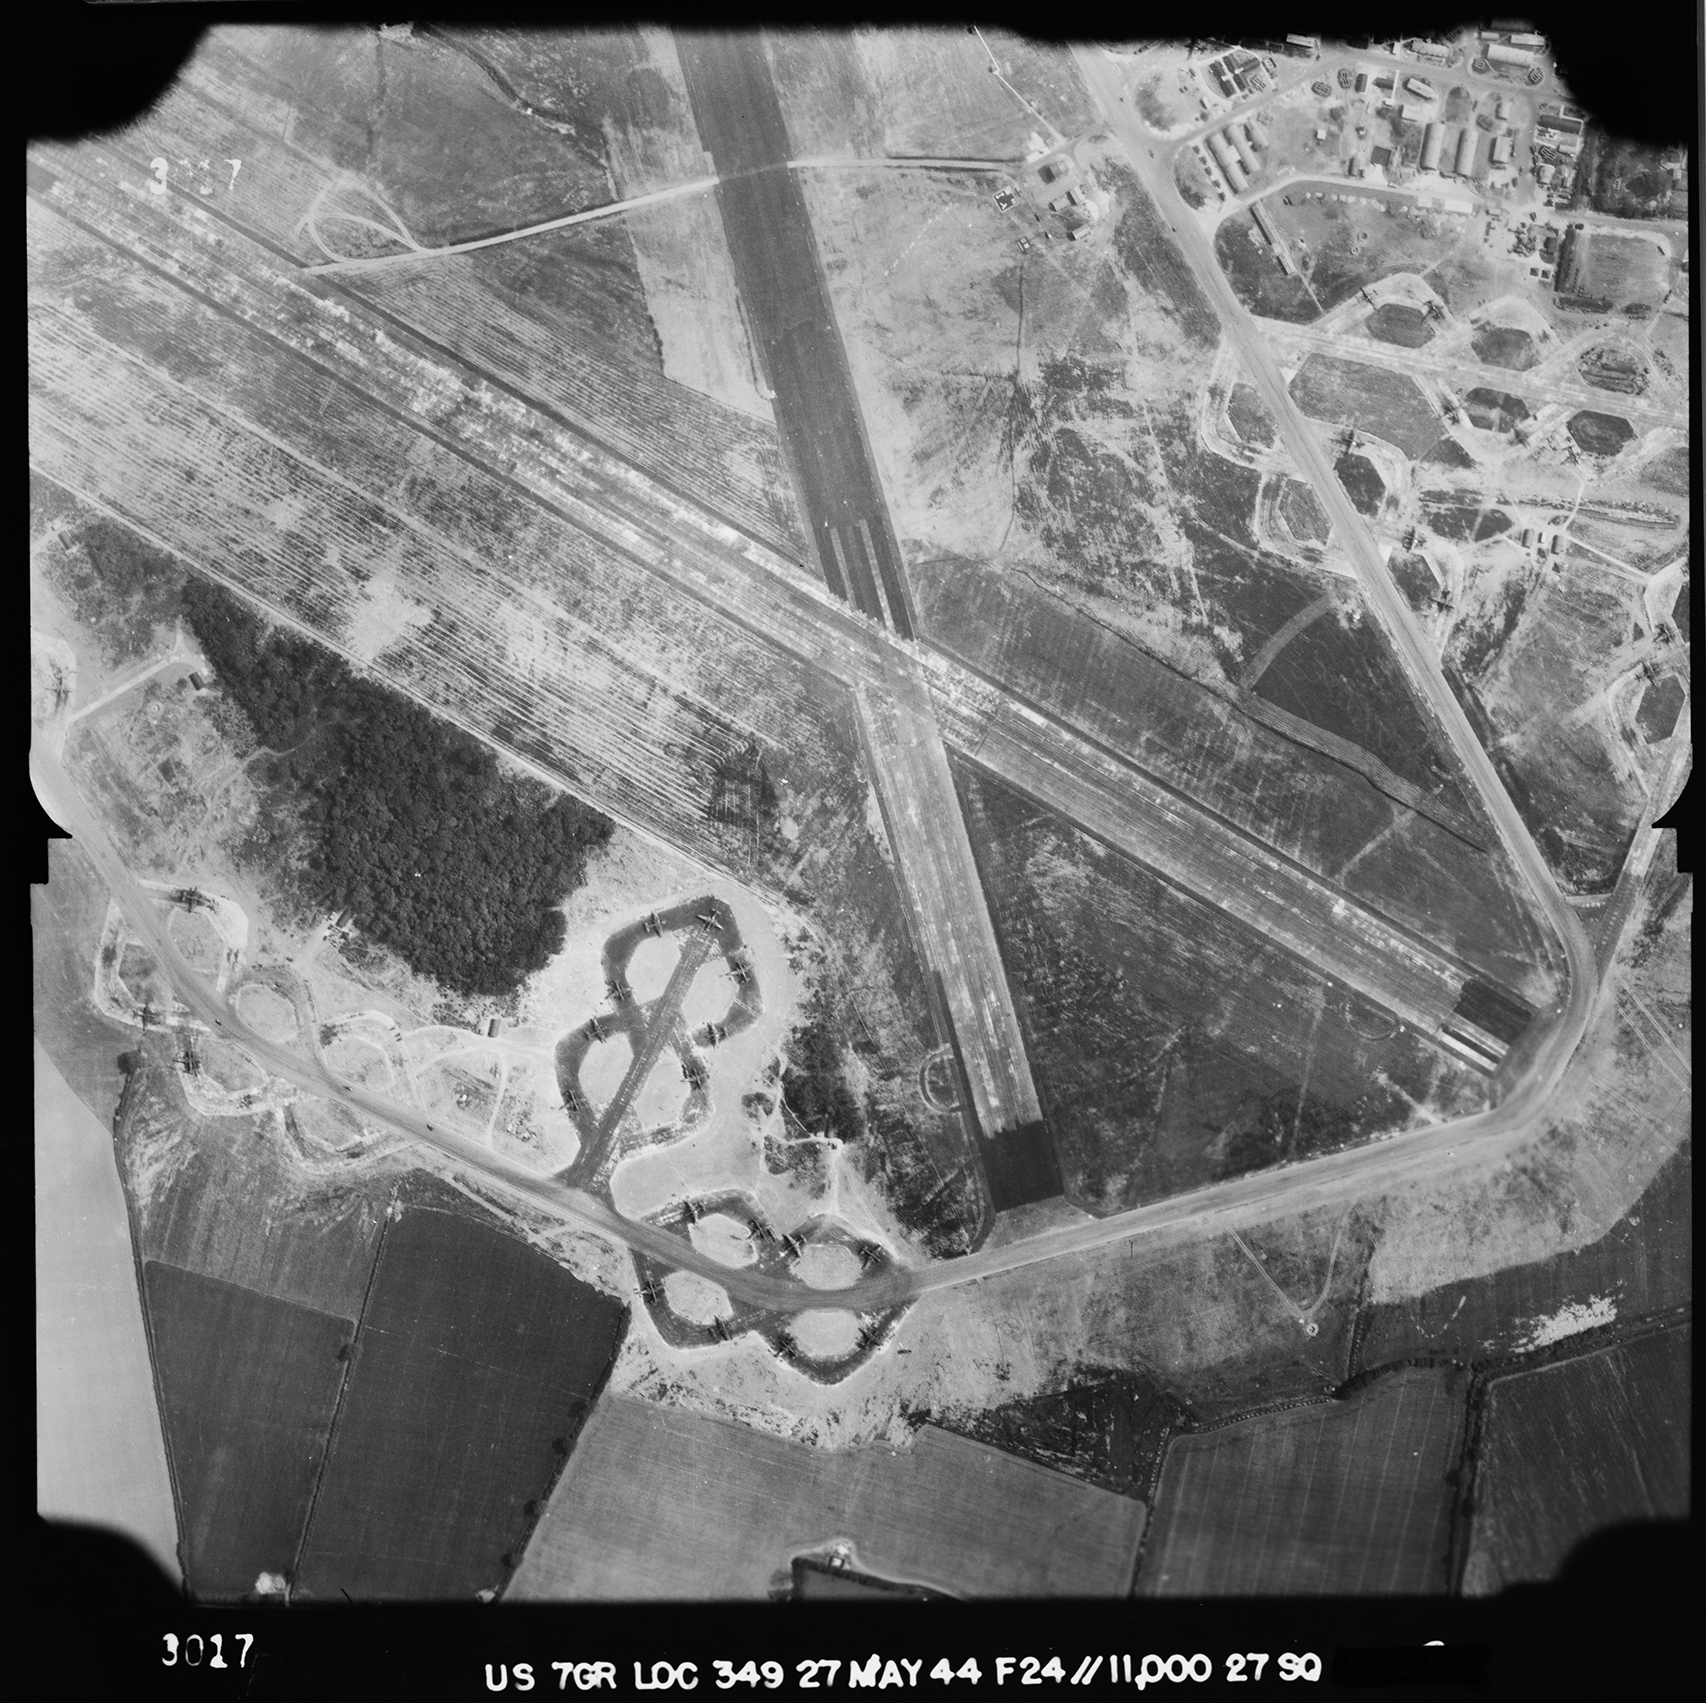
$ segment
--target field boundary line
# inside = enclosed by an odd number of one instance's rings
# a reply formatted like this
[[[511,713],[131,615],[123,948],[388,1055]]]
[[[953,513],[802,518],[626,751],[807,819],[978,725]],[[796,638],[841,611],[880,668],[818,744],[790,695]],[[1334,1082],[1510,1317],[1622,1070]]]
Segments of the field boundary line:
[[[138,1060],[126,1074],[126,1082],[113,1116],[113,1153],[127,1207],[126,1215],[138,1298],[143,1320],[157,1415],[161,1433],[178,1530],[176,1552],[182,1590],[189,1592],[189,1573],[186,1560],[188,1526],[160,1371],[152,1310],[149,1304],[144,1268],[146,1262],[138,1234],[140,1216],[120,1144],[133,1116],[143,1072],[153,1067],[139,1043],[132,1056]]]
[[[402,1186],[400,1182],[393,1186],[358,1313],[350,1339],[349,1350],[324,1449],[298,1543],[286,1581],[285,1601],[288,1606],[296,1589],[318,1507],[325,1476],[332,1459],[346,1400],[356,1367],[361,1335],[385,1246],[397,1207]]]

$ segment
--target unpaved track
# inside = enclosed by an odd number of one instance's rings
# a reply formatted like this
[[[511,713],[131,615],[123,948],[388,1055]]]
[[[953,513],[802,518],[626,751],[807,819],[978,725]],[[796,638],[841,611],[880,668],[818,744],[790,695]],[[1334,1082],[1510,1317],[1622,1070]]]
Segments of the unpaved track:
[[[1238,301],[1214,255],[1211,240],[1179,195],[1171,166],[1177,149],[1153,138],[1122,99],[1120,70],[1094,46],[1075,45],[1072,51],[1088,91],[1170,230],[1243,361],[1249,378],[1277,422],[1281,438],[1314,489],[1409,680],[1447,736],[1476,787],[1508,853],[1565,946],[1570,976],[1566,995],[1518,1080],[1504,1081],[1502,1101],[1492,1115],[1492,1130],[1511,1130],[1539,1113],[1550,1097],[1590,1021],[1598,984],[1598,969],[1591,942],[1556,881],[1449,686],[1422,626],[1391,578],[1374,537],[1338,481],[1319,436],[1297,408],[1260,329]]]
[[[66,772],[39,744],[31,751],[30,776],[43,806],[90,857],[139,938],[147,944],[191,1015],[278,1076],[311,1093],[358,1108],[363,1114],[574,1225],[645,1253],[667,1267],[696,1271],[739,1299],[784,1315],[822,1307],[824,1292],[796,1281],[723,1266],[677,1235],[621,1217],[597,1199],[504,1160],[477,1143],[437,1127],[415,1109],[340,1081],[321,1065],[255,1034],[177,951],[157,910],[140,888]],[[928,1291],[959,1286],[1013,1270],[1140,1239],[1148,1253],[1328,1205],[1344,1205],[1419,1178],[1435,1178],[1456,1165],[1484,1165],[1527,1137],[1527,1127],[1501,1109],[1281,1169],[1223,1183],[1107,1218],[1048,1232],[1015,1244],[919,1269],[890,1268],[836,1292],[837,1305],[870,1312],[904,1304]]]
[[[942,736],[1072,821],[1081,819],[1089,776],[1100,791],[1095,831],[1115,847],[1256,927],[1285,919],[1284,943],[1320,969],[1431,1034],[1473,971],[1430,948],[1440,968],[1431,989],[1414,987],[1418,965],[1382,970],[1392,926],[1352,895],[1292,870],[1263,843],[1149,777],[1063,722],[1030,711],[944,655],[918,646],[857,613],[814,578],[593,447],[533,415],[518,419],[490,375],[424,352],[399,326],[383,331],[369,321],[370,304],[333,313],[298,281],[296,265],[228,240],[217,256],[204,256],[205,235],[190,235],[208,213],[186,208],[165,237],[132,206],[95,197],[70,173],[44,197],[82,229],[311,363],[326,365],[383,411],[399,412],[422,429],[419,397],[442,391],[448,364],[477,404],[453,420],[429,419],[438,442],[746,631],[853,685],[879,681],[910,701],[900,682],[924,679]],[[51,418],[48,398],[31,448],[48,473],[98,503],[111,478],[96,470],[117,462],[89,459],[93,421]],[[1285,894],[1282,905],[1214,874],[1254,858]],[[654,831],[606,791],[592,802],[648,835]],[[229,583],[221,564],[188,550],[205,572]],[[43,313],[31,333],[49,340],[56,322]],[[999,1048],[1001,1056],[1023,1059],[1020,1046]],[[61,429],[70,457],[53,453]],[[162,453],[149,442],[135,446],[141,456]],[[268,601],[269,614],[289,620],[289,612]],[[1028,1098],[1016,1080],[1013,1104]]]

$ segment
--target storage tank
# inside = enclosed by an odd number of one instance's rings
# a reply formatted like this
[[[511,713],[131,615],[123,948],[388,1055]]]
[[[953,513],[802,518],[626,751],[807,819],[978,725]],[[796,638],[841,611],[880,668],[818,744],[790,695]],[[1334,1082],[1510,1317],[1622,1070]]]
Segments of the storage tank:
[[[1477,134],[1472,126],[1464,126],[1457,143],[1454,167],[1455,174],[1461,177],[1466,177],[1472,174],[1476,154]]]
[[[1420,169],[1431,172],[1438,171],[1443,138],[1443,127],[1437,120],[1429,123],[1425,128],[1420,160]]]

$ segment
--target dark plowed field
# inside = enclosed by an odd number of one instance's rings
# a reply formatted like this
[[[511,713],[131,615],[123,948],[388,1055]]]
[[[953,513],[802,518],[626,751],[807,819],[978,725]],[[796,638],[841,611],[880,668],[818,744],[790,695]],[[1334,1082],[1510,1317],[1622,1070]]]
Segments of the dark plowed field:
[[[1555,1575],[1575,1546],[1596,1532],[1626,1521],[1687,1518],[1690,1507],[1691,1325],[1683,1323],[1623,1344],[1499,1380],[1489,1390],[1474,1483],[1474,1517],[1464,1585],[1479,1595],[1519,1581],[1542,1581]]]
[[[1318,1403],[1175,1439],[1170,1446],[1135,1587],[1138,1596],[1173,1596],[1442,1594],[1446,1588],[1452,1472],[1460,1445],[1468,1376],[1454,1371],[1408,1369],[1381,1380],[1347,1401]]]
[[[151,1260],[145,1266],[145,1298],[165,1430],[177,1494],[186,1584],[196,1598],[233,1598],[252,1592],[262,1571],[282,1576],[292,1571],[344,1375],[342,1350],[354,1334],[352,1322]]]
[[[531,1504],[547,1494],[618,1349],[626,1311],[517,1239],[474,1219],[410,1205],[386,1233],[303,1557],[300,1592],[311,1598],[469,1599],[480,1589],[500,1586],[532,1527]]]

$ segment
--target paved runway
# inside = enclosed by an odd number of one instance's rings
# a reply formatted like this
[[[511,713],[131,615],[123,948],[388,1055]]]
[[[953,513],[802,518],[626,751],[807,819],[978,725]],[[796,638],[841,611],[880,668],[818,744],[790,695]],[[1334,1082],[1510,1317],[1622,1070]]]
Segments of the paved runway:
[[[788,167],[789,141],[762,38],[756,34],[703,36],[679,31],[676,43],[700,135],[721,179],[718,203],[741,295],[757,337],[794,486],[828,584],[862,611],[909,637],[915,629],[899,551],[875,467],[799,179]]]

